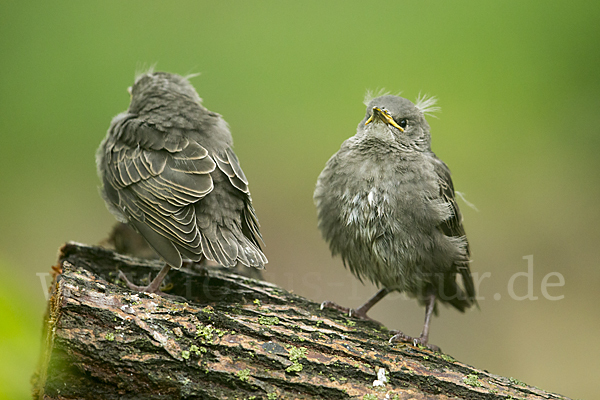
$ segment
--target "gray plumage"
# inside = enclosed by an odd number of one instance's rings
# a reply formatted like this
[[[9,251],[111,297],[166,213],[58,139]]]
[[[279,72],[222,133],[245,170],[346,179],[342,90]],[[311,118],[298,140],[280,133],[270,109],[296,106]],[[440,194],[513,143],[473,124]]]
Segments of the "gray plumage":
[[[227,267],[234,266],[238,262],[250,267],[263,268],[267,261],[258,244],[261,237],[257,218],[252,204],[247,180],[232,149],[233,141],[228,126],[221,116],[204,108],[196,91],[186,78],[173,74],[161,72],[149,72],[138,77],[130,90],[131,102],[127,111],[116,116],[97,152],[97,169],[103,185],[101,193],[109,209],[119,221],[128,223],[145,238],[152,248],[172,267],[180,268],[184,259],[199,261],[205,257]]]
[[[318,213],[319,227],[333,254],[340,255],[345,265],[361,281],[366,279],[387,290],[383,294],[395,290],[404,292],[427,304],[431,296],[462,311],[475,303],[475,292],[469,266],[469,248],[448,167],[430,149],[430,129],[423,112],[434,104],[430,101],[421,102],[418,106],[401,97],[385,95],[369,101],[364,119],[358,125],[356,135],[346,140],[337,153],[333,155],[318,178],[314,198]],[[455,281],[458,274],[462,277],[464,289]],[[365,312],[380,298],[365,308]],[[432,308],[437,310],[433,299]]]

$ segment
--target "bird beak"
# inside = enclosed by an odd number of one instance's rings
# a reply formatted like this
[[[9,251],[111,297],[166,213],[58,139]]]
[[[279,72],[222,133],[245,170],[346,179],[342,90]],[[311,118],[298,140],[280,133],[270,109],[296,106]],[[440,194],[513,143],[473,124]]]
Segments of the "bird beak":
[[[376,118],[388,124],[393,126],[398,129],[402,132],[404,132],[404,129],[397,124],[391,116],[390,116],[388,111],[384,109],[383,110],[377,107],[373,107],[372,114],[369,119],[365,122],[365,125],[367,125],[372,122],[373,122],[375,118]]]

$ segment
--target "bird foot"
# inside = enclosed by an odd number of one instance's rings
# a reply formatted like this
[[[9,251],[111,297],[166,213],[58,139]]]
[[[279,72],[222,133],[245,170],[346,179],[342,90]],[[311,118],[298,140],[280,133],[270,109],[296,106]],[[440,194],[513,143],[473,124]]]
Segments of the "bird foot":
[[[389,332],[394,334],[389,340],[390,344],[401,342],[399,343],[407,343],[411,344],[416,347],[425,347],[434,352],[441,352],[441,348],[433,344],[428,344],[428,338],[422,336],[415,338],[409,336],[400,331],[393,330]]]
[[[380,322],[369,317],[366,312],[360,309],[352,309],[338,305],[338,304],[331,301],[323,301],[320,306],[321,310],[328,308],[336,310],[349,316],[354,317],[359,319],[373,322],[383,326]]]
[[[160,282],[156,282],[156,280],[151,281],[149,285],[145,286],[140,286],[136,285],[129,281],[125,274],[120,270],[118,275],[119,279],[123,281],[127,287],[133,290],[149,293],[154,293],[163,296],[168,296],[167,294],[160,290]],[[172,283],[168,285],[166,285],[165,289],[170,289],[169,285],[172,287]],[[149,281],[151,276],[149,273]]]
[[[331,301],[323,301],[320,306],[321,311],[322,310],[326,308],[334,309],[342,313],[348,314],[350,313],[350,309],[339,305],[338,304]]]

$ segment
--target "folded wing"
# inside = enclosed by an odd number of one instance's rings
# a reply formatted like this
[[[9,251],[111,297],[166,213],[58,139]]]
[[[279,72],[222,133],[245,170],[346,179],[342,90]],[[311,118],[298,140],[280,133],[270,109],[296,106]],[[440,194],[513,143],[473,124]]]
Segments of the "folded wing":
[[[183,131],[173,128],[166,132],[144,123],[131,114],[116,121],[106,144],[104,187],[106,196],[170,266],[181,267],[183,257],[198,262],[203,255],[225,266],[233,266],[239,261],[249,266],[262,267],[267,261],[260,250],[258,224],[250,198],[247,180],[233,151],[228,146],[222,155],[210,154],[208,150]],[[227,175],[230,184],[239,191],[244,204],[240,223],[205,215],[199,213],[198,203],[214,190],[213,175],[218,164],[221,171]]]

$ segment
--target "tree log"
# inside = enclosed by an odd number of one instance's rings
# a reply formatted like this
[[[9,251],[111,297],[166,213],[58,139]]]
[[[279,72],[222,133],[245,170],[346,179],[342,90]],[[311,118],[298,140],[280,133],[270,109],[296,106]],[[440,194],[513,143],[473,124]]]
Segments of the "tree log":
[[[101,248],[69,243],[61,248],[44,326],[42,351],[39,368],[33,379],[33,397],[39,399],[309,399],[567,399],[563,396],[545,392],[514,379],[497,376],[462,363],[447,355],[406,344],[389,345],[390,332],[377,324],[348,317],[333,310],[320,310],[319,305],[267,282],[246,278],[215,267],[198,272],[184,269],[170,271],[168,277],[172,287],[167,297],[131,291],[115,283],[119,269],[132,278],[157,273],[162,266],[159,261],[147,261],[124,256]]]

